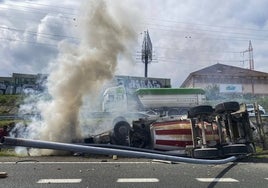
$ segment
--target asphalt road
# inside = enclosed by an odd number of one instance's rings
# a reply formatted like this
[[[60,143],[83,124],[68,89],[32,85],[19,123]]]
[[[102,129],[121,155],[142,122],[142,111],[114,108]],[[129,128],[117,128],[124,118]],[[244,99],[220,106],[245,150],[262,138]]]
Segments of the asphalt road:
[[[179,163],[174,163],[144,159],[137,159],[119,158],[113,161],[112,157],[72,157],[74,156],[58,157],[53,157],[25,157],[21,158],[13,157],[0,157],[0,172],[5,172],[9,175],[5,178],[0,178],[0,187],[6,187],[10,188],[15,187],[23,188],[36,187],[73,187],[148,187],[199,187],[226,187],[230,188],[235,187],[251,187],[266,188],[268,185],[268,162],[244,162],[230,163],[222,165],[206,165]]]

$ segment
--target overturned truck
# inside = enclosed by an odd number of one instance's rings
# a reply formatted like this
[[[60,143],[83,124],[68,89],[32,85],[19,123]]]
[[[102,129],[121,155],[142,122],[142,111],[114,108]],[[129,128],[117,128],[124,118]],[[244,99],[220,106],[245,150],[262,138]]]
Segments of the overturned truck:
[[[214,107],[207,105],[201,105],[190,108],[187,115],[183,116],[177,116],[153,117],[143,118],[133,121],[132,126],[123,120],[119,121],[111,131],[85,139],[85,143],[81,144],[72,144],[43,141],[5,137],[2,141],[4,145],[19,146],[70,151],[74,152],[109,155],[117,155],[129,157],[138,157],[190,163],[211,164],[221,164],[233,161],[250,154],[254,153],[255,149],[251,126],[245,104],[240,104],[236,102],[225,102],[219,104]]]
[[[201,105],[190,108],[187,115],[181,116],[149,117],[139,119],[132,122],[132,125],[122,119],[122,121],[117,122],[113,130],[94,136],[89,139],[86,139],[86,142],[101,144],[109,144],[129,146],[136,148],[140,148],[172,152],[179,151],[187,156],[195,158],[219,158],[237,155],[245,155],[253,153],[255,149],[251,126],[245,104],[241,104],[232,101],[218,104],[214,107],[207,105]]]

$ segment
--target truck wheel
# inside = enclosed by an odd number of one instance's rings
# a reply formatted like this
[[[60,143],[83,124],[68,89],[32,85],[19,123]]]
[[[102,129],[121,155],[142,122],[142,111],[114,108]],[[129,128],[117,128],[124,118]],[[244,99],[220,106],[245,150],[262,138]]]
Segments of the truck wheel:
[[[133,131],[130,137],[130,146],[133,147],[140,148],[144,148],[148,146],[149,144],[149,138],[150,138],[145,130],[138,129],[134,131]]]
[[[127,138],[129,133],[130,127],[129,123],[125,121],[120,121],[116,123],[114,127],[113,135],[115,140],[115,143],[119,145],[127,145]]]
[[[225,146],[221,149],[223,149],[223,154],[227,156],[237,155],[241,155],[249,153],[248,152],[248,147],[244,144],[235,144],[233,145],[229,145]]]
[[[215,106],[215,112],[217,113],[232,112],[238,111],[240,108],[240,106],[238,102],[223,102],[225,103],[221,103]]]
[[[195,149],[193,154],[194,158],[201,158],[205,159],[208,158],[212,159],[210,158],[215,158],[219,157],[219,152],[217,148],[203,148],[201,149]]]
[[[189,109],[185,108],[184,108],[180,110],[179,114],[182,115],[187,115]]]
[[[179,115],[179,111],[176,109],[171,109],[169,110],[168,111],[168,116],[170,116]]]
[[[127,122],[127,121],[123,116],[120,116],[116,117],[113,121],[113,126],[114,126],[119,122],[123,121]]]
[[[202,106],[198,106],[190,108],[188,112],[188,118],[194,118],[198,116],[199,115],[211,115],[213,112],[214,111],[212,107],[208,105],[200,105]]]

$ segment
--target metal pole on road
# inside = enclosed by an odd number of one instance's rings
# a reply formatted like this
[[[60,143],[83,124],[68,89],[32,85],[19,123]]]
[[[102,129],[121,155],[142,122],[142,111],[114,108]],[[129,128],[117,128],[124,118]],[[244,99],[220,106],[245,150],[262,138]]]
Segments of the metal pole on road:
[[[238,159],[238,157],[234,156],[229,157],[229,158],[213,160],[203,159],[199,159],[183,157],[168,155],[159,154],[146,152],[117,149],[100,147],[88,146],[73,144],[61,143],[57,142],[45,141],[26,139],[18,138],[4,137],[3,145],[19,146],[36,148],[45,149],[50,149],[68,151],[84,153],[90,154],[109,155],[115,155],[127,157],[139,158],[143,158],[163,160],[177,162],[191,163],[198,164],[224,164],[230,162],[232,162]]]

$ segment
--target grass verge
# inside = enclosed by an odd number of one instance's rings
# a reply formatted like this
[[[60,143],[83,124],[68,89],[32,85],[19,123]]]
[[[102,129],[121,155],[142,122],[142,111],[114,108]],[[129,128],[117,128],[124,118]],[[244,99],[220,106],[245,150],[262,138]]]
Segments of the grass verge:
[[[253,157],[258,158],[267,158],[268,160],[268,150],[262,150],[264,149],[260,147],[256,147],[256,152],[253,156]]]
[[[0,157],[17,157],[18,156],[13,149],[9,149],[3,148],[5,149],[1,148],[0,155]]]

